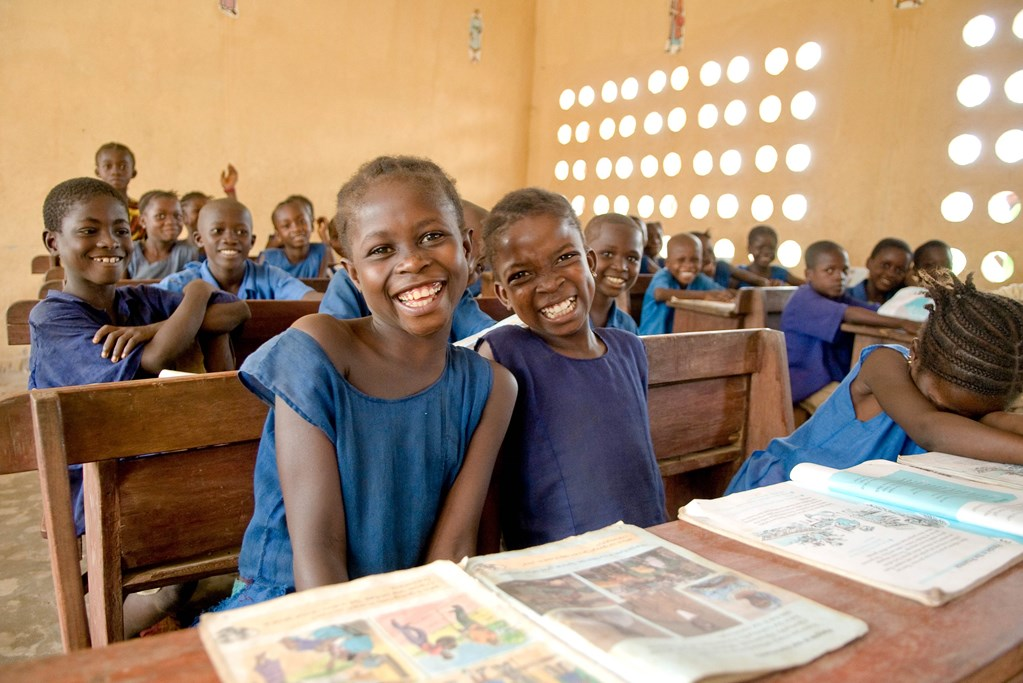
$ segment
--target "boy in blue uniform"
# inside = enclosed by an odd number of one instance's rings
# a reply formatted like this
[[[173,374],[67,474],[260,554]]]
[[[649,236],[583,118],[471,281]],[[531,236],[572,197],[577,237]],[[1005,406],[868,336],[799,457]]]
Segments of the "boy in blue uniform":
[[[903,329],[913,334],[920,328],[918,323],[876,314],[877,305],[852,299],[844,290],[849,268],[847,252],[832,241],[819,241],[810,245],[806,252],[806,284],[799,287],[782,312],[781,327],[785,335],[793,402],[799,404],[812,414],[851,369],[853,334],[841,331],[841,323],[846,322]]]
[[[172,291],[182,291],[187,283],[201,279],[224,291],[237,295],[240,299],[319,300],[322,295],[282,270],[273,266],[255,264],[248,259],[254,241],[251,214],[245,206],[234,199],[225,198],[210,201],[200,211],[196,241],[206,252],[206,261],[189,263],[184,270],[164,278],[157,286]]]
[[[594,277],[596,287],[590,310],[591,325],[598,328],[611,327],[637,333],[637,326],[631,316],[617,307],[616,298],[631,289],[637,280],[644,247],[642,230],[628,216],[613,213],[596,216],[586,225],[584,233],[588,249],[594,252],[596,261]]]
[[[43,240],[49,252],[60,257],[66,279],[63,291],[52,291],[34,307],[29,317],[31,341],[29,389],[47,388],[126,380],[156,375],[160,370],[171,367],[192,349],[197,339],[208,342],[204,347],[206,367],[210,370],[234,369],[227,334],[250,316],[246,304],[202,281],[189,284],[180,294],[146,286],[118,287],[133,246],[127,202],[122,191],[101,180],[79,177],[59,184],[48,193],[43,206],[44,227]],[[74,520],[78,535],[85,532],[81,467],[69,470]],[[142,607],[142,614],[131,608],[134,598],[125,604],[126,631],[134,633],[161,617],[159,604],[156,615]],[[155,602],[166,607],[170,591]]]
[[[786,269],[781,266],[773,264],[778,249],[778,236],[774,229],[766,225],[756,225],[748,233],[747,249],[750,260],[749,265],[740,265],[735,271],[745,271],[764,280],[763,285],[771,286],[788,285],[803,285],[804,281],[793,275]],[[744,277],[741,283],[737,283],[739,287],[752,286]]]
[[[653,276],[644,297],[639,328],[639,335],[663,334],[672,333],[674,310],[666,303],[673,298],[696,298],[723,301],[735,300],[735,292],[723,288],[701,272],[702,268],[702,246],[699,238],[687,233],[673,236],[669,242],[665,267]]]

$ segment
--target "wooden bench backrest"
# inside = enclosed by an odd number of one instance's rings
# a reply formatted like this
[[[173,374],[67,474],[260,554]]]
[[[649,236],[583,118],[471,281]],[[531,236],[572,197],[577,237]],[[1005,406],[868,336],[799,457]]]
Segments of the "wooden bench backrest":
[[[777,286],[756,288],[761,293],[764,319],[761,326],[781,330],[781,314],[789,300],[798,288],[793,286]]]
[[[648,402],[653,442],[665,485],[669,519],[675,518],[679,507],[694,498],[713,498],[721,495],[734,473],[751,452],[765,447],[772,438],[789,434],[793,428],[793,422],[784,337],[780,332],[763,329],[643,336],[649,361]]]
[[[269,339],[285,330],[300,317],[318,312],[320,302],[311,300],[282,301],[278,300],[248,300],[247,303],[251,312],[251,318],[232,334],[232,341],[235,353],[236,367],[240,367],[243,360]]]
[[[481,311],[497,321],[499,321],[511,316],[513,312],[504,306],[496,296],[478,296],[476,301]]]
[[[316,291],[322,293],[326,291],[330,281],[330,277],[321,277],[317,278],[301,278],[302,282]]]
[[[256,300],[247,302],[252,314],[251,318],[232,335],[236,359],[236,367],[263,343],[286,329],[298,318],[318,311],[319,302],[302,300],[294,301]],[[37,304],[38,300],[15,301],[7,310],[7,336],[9,345],[24,345],[30,343],[29,325],[28,320],[31,309]]]
[[[242,536],[252,510],[252,472],[267,407],[241,385],[234,371],[178,378],[141,380],[29,392],[36,454],[64,650],[88,647],[90,629],[95,646],[122,639],[122,599],[126,593],[231,571],[236,567]],[[86,621],[66,466],[84,463],[86,499],[86,548],[89,570],[89,617]]]
[[[31,261],[31,274],[43,274],[52,268],[56,266],[56,257],[46,254],[34,256]]]
[[[32,309],[38,303],[38,299],[32,300],[22,300],[13,302],[8,308],[6,312],[7,336],[7,343],[12,346],[19,345],[26,345],[30,343],[29,316]]]
[[[643,300],[647,289],[653,276],[652,274],[640,274],[629,292],[629,301],[628,312],[639,325]]]

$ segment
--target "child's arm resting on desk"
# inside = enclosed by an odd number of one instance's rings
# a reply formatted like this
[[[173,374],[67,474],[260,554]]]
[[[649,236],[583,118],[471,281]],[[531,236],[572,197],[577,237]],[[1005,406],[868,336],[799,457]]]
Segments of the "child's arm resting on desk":
[[[101,356],[115,362],[124,359],[138,346],[143,346],[140,362],[141,368],[154,375],[166,367],[192,346],[205,316],[210,295],[215,291],[212,285],[201,280],[194,280],[186,285],[182,292],[183,298],[172,314],[165,320],[147,325],[133,326],[104,325],[93,336],[93,344],[102,344]]]
[[[917,334],[921,326],[921,323],[905,319],[881,315],[870,309],[851,305],[846,308],[843,318],[845,322],[857,324],[869,325],[888,328],[901,329],[911,334]]]
[[[940,410],[920,392],[907,370],[906,360],[901,353],[892,349],[881,348],[876,350],[864,361],[859,375],[853,383],[852,392],[858,392],[857,382],[862,381],[876,399],[881,409],[897,423],[916,444],[928,451],[937,451],[995,462],[1023,464],[1023,436],[955,413]],[[857,417],[863,418],[857,409]]]
[[[721,289],[719,290],[695,290],[693,291],[681,289],[657,288],[654,292],[654,298],[659,302],[667,302],[674,298],[677,299],[694,299],[718,301],[733,301],[736,296],[736,290]]]
[[[441,508],[425,558],[426,563],[442,558],[457,562],[464,557],[475,555],[480,520],[497,456],[508,426],[517,395],[517,383],[511,373],[490,358],[493,375],[492,388],[480,420],[469,443],[461,469]]]
[[[246,302],[242,300],[235,300],[222,303],[210,303],[207,308],[200,327],[200,331],[215,334],[231,332],[237,327],[248,320],[251,316],[251,312]],[[221,292],[221,298],[226,299],[235,297]]]

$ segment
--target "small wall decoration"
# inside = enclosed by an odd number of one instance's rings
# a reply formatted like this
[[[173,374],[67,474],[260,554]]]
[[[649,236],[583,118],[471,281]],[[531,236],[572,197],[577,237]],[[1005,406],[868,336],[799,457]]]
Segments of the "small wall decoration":
[[[668,37],[665,46],[665,51],[671,54],[679,53],[684,44],[685,22],[685,13],[684,0],[669,0],[669,26]]]
[[[479,8],[475,9],[469,23],[469,57],[470,63],[479,63],[481,56],[481,45],[483,28],[483,24]]]
[[[237,17],[238,13],[237,4],[237,0],[218,0],[220,10],[233,17]]]

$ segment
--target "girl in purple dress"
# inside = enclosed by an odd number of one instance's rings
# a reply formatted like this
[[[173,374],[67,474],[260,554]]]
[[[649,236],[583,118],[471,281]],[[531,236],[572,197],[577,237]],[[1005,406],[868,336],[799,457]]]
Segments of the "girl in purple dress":
[[[529,327],[497,327],[485,336],[478,350],[511,370],[519,385],[518,399],[492,488],[497,500],[501,528],[507,548],[529,547],[602,527],[620,520],[640,526],[651,526],[665,521],[665,498],[651,439],[647,406],[647,360],[643,344],[634,334],[616,329],[591,329],[588,312],[594,295],[594,253],[585,247],[579,222],[567,200],[557,194],[532,187],[510,193],[496,205],[482,227],[494,274],[496,295]]]

